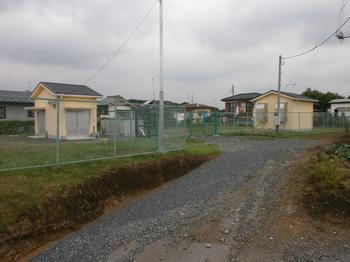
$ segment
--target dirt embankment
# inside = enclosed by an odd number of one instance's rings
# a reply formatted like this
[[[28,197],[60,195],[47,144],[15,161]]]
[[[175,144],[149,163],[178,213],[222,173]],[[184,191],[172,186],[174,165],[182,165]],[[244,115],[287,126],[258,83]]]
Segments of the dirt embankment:
[[[44,199],[41,206],[35,209],[29,210],[14,224],[9,227],[6,233],[0,234],[0,256],[1,260],[10,261],[17,260],[47,242],[65,234],[98,217],[108,208],[124,199],[125,197],[135,195],[157,187],[166,182],[170,181],[183,175],[212,158],[208,156],[182,156],[176,157],[163,158],[159,160],[140,164],[125,168],[117,168],[108,170],[100,176],[92,179],[81,185],[51,195]]]

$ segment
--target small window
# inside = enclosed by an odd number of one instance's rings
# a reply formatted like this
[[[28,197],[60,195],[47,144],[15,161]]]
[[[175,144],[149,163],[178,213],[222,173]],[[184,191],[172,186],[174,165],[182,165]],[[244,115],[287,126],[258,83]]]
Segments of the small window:
[[[6,106],[0,106],[0,119],[6,119]]]
[[[33,110],[27,110],[27,117],[29,118],[33,118],[34,117],[34,113]]]
[[[281,102],[280,105],[280,112],[287,112],[287,102]],[[278,104],[275,104],[275,108],[277,112]]]
[[[246,113],[246,110],[247,106],[246,102],[241,102],[239,108],[239,113]]]
[[[268,115],[267,114],[267,104],[263,103],[257,103],[259,104],[255,104],[255,113],[256,121],[259,122],[266,122],[267,120]]]

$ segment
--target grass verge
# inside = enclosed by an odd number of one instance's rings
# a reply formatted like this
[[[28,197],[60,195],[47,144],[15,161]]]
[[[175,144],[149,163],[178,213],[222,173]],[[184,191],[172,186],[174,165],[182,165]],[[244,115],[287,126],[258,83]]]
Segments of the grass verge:
[[[59,167],[55,167],[23,170],[0,173],[0,211],[1,215],[0,222],[0,255],[11,260],[16,253],[25,250],[30,242],[37,246],[47,241],[53,233],[66,230],[71,230],[95,218],[103,212],[105,201],[112,197],[120,198],[157,187],[162,184],[185,174],[202,163],[218,155],[219,151],[217,147],[197,141],[190,141],[186,150],[169,152],[162,155],[154,154],[123,158],[124,159],[96,161]]]
[[[273,130],[259,130],[247,129],[229,130],[220,132],[220,135],[225,136],[241,136],[253,138],[264,139],[264,138],[269,139],[274,138],[278,139],[283,138],[299,138],[297,137],[304,138],[316,138],[324,136],[342,134],[346,131],[342,128],[340,129],[317,129],[310,131],[294,131],[280,130],[278,134]]]

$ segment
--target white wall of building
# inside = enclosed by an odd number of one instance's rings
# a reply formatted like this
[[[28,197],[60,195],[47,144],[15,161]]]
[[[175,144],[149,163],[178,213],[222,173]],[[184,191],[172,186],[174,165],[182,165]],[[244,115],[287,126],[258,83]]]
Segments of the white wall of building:
[[[340,114],[345,113],[346,116],[350,116],[350,102],[348,103],[335,103],[331,104],[330,111],[332,113],[338,112],[339,115],[342,115]]]

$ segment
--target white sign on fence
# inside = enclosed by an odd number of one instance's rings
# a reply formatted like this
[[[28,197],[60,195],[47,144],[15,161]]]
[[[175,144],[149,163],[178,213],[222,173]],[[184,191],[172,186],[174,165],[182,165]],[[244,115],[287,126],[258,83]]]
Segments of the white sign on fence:
[[[277,112],[275,112],[274,115],[274,125],[277,126],[278,125],[279,126],[281,122],[281,118],[279,113]]]
[[[184,121],[184,113],[177,113],[177,121]]]

